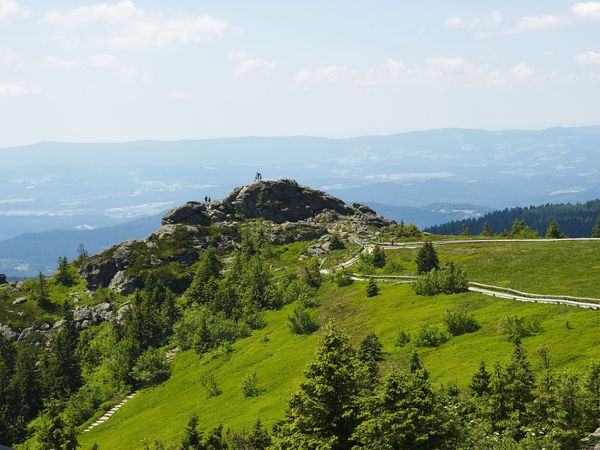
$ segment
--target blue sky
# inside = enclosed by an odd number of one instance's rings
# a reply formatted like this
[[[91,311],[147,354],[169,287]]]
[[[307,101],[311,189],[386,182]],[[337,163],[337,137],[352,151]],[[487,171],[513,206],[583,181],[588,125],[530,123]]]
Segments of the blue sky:
[[[109,2],[0,0],[0,147],[49,140],[78,141],[122,141],[140,139],[178,139],[254,135],[312,135],[341,137],[443,127],[502,128],[533,128],[600,124],[600,2],[522,1],[303,1],[121,1]]]

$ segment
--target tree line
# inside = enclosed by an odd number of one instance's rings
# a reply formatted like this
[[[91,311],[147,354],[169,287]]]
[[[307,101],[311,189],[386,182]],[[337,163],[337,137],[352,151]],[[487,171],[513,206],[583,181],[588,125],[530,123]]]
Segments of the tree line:
[[[518,219],[526,222],[529,227],[543,237],[551,223],[555,219],[564,235],[571,237],[590,237],[594,229],[600,227],[598,219],[600,215],[600,200],[594,200],[585,203],[567,204],[548,204],[536,206],[508,208],[488,213],[481,217],[449,222],[445,224],[429,227],[425,231],[436,234],[453,235],[463,234],[467,229],[471,235],[484,234],[485,229],[494,234],[502,234],[511,230],[514,221]]]

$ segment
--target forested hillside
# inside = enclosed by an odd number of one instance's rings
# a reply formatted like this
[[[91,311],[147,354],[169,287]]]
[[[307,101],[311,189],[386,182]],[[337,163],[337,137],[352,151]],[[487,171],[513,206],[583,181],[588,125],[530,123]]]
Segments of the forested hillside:
[[[500,234],[511,229],[512,224],[515,219],[524,220],[530,228],[537,231],[541,236],[545,235],[550,222],[554,219],[558,222],[560,229],[567,237],[591,237],[593,227],[600,213],[600,200],[595,200],[584,203],[548,204],[536,206],[509,208],[488,213],[478,219],[469,219],[449,222],[445,224],[429,227],[426,231],[436,234],[461,234],[466,227],[471,235],[481,234],[486,223],[490,226],[493,233]]]

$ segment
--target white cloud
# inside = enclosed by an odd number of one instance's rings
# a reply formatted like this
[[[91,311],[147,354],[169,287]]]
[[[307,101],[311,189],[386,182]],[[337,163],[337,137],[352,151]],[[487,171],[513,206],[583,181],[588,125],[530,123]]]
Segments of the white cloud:
[[[7,82],[5,83],[0,82],[0,96],[4,95],[7,96],[19,96],[36,95],[40,93],[39,89],[36,88],[26,87],[18,83]]]
[[[585,66],[596,65],[600,65],[600,52],[589,51],[579,54],[574,57],[575,61],[580,64]]]
[[[446,18],[443,23],[445,27],[469,31],[477,31],[493,29],[501,25],[503,21],[503,16],[502,12],[498,10],[494,10],[489,15],[485,16],[476,17],[469,19],[465,19],[460,17],[454,16]]]
[[[381,181],[421,181],[433,179],[440,179],[453,177],[457,174],[447,171],[443,171],[441,172],[425,172],[403,173],[380,174],[367,176],[366,179]]]
[[[206,15],[195,15],[144,9],[136,6],[134,2],[128,0],[115,3],[99,3],[66,10],[49,12],[42,21],[56,30],[56,35],[65,45],[78,46],[93,46],[119,48],[129,48],[152,47],[180,44],[207,43],[221,38],[233,28],[229,23]]]
[[[584,192],[587,190],[583,187],[577,186],[568,188],[562,189],[560,189],[550,192],[549,195],[554,196],[558,195],[571,194],[572,194]]]
[[[43,59],[47,64],[63,69],[69,69],[77,67],[79,65],[79,61],[77,60],[69,60],[60,58],[52,57],[47,57]]]
[[[349,79],[352,75],[352,71],[346,67],[333,65],[311,70],[303,70],[296,73],[294,80],[299,83],[312,84],[322,82],[331,83]]]
[[[434,57],[428,59],[427,62],[432,68],[440,70],[447,71],[455,70],[465,65],[465,60],[461,57]]]
[[[511,76],[517,79],[526,79],[531,77],[534,75],[534,71],[531,66],[526,63],[522,62],[513,67],[509,72]]]
[[[29,13],[27,9],[21,7],[16,0],[0,0],[0,23],[8,22],[14,19],[19,18],[27,17]]]
[[[115,57],[109,54],[98,54],[100,55],[95,55],[88,58],[88,63],[90,67],[97,68],[109,68],[114,67],[118,65],[118,63]]]
[[[175,203],[170,201],[168,202],[152,202],[141,204],[128,206],[108,208],[104,210],[104,214],[109,217],[120,218],[130,218],[153,215],[162,212]]]
[[[516,26],[512,28],[511,32],[517,32],[533,30],[538,30],[552,28],[564,25],[564,24],[568,23],[568,17],[550,14],[542,14],[544,15],[539,15],[523,17],[520,19]]]
[[[600,2],[580,2],[572,5],[571,11],[576,18],[586,20],[600,20]]]
[[[253,55],[242,52],[234,52],[229,55],[229,58],[238,62],[234,70],[235,76],[242,77],[251,72],[259,70],[272,71],[278,67],[278,61],[264,59]]]

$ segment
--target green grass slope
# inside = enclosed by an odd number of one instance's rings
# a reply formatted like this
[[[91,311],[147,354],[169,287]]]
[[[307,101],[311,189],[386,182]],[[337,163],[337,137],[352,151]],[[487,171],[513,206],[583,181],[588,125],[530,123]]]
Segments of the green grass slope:
[[[289,305],[282,310],[266,314],[267,327],[234,344],[232,353],[204,355],[201,359],[192,350],[175,356],[172,377],[162,385],[142,391],[104,424],[79,437],[84,450],[96,442],[100,449],[114,449],[143,448],[143,442],[159,438],[166,443],[173,443],[180,439],[189,415],[196,411],[204,430],[220,424],[235,429],[251,426],[258,416],[269,425],[283,416],[289,397],[303,377],[303,370],[313,356],[319,332],[307,337],[292,335],[288,328],[287,317],[294,305]],[[535,356],[537,348],[544,346],[550,347],[552,361],[557,368],[580,367],[590,362],[594,356],[594,348],[600,345],[600,314],[595,311],[494,299],[471,293],[426,298],[416,296],[409,285],[381,283],[381,295],[368,299],[365,295],[365,283],[358,283],[341,289],[328,282],[321,289],[318,313],[321,323],[332,317],[358,341],[371,331],[375,331],[383,342],[388,367],[393,364],[406,365],[413,344],[401,348],[394,345],[398,334],[402,330],[413,334],[423,323],[441,327],[443,312],[461,306],[473,312],[482,327],[479,331],[454,338],[437,348],[419,350],[434,383],[466,384],[482,359],[489,363],[508,360],[511,347],[499,330],[499,321],[507,315],[520,315],[539,319],[544,330],[540,335],[524,339],[524,347],[528,350],[534,369],[541,367]],[[223,393],[208,400],[199,382],[200,375],[209,370],[213,372]],[[240,385],[245,377],[255,370],[261,394],[255,398],[244,398]]]

